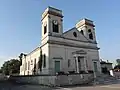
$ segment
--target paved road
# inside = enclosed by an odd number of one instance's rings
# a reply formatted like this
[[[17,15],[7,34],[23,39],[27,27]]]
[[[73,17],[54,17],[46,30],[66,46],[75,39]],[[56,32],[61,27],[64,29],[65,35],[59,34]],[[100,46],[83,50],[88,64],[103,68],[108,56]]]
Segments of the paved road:
[[[90,86],[82,87],[78,86],[74,87],[63,88],[57,89],[55,90],[120,90],[120,84],[113,84],[111,85],[96,86]]]
[[[24,85],[12,83],[8,81],[0,81],[0,90],[54,90],[51,88],[46,86],[34,85]]]
[[[0,81],[0,90],[120,90],[120,84],[105,85],[101,86],[83,86],[69,87],[64,87],[52,88],[44,86],[36,85],[25,85],[17,84],[6,81]]]

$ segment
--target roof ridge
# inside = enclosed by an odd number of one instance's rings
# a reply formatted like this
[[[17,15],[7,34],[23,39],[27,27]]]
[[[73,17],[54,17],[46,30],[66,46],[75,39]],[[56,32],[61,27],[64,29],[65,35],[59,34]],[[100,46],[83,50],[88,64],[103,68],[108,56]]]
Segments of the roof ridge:
[[[76,28],[77,27],[74,27],[64,32],[63,34],[67,33],[67,32],[72,30]]]

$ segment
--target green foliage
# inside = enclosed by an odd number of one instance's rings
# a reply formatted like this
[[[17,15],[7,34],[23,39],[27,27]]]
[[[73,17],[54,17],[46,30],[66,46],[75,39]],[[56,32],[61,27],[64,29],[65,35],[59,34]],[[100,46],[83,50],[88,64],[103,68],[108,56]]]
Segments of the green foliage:
[[[42,71],[42,49],[40,52],[40,56],[39,65],[40,71]]]
[[[6,75],[14,74],[19,73],[20,69],[21,62],[19,60],[15,59],[11,59],[10,61],[6,61],[1,68],[2,73]]]
[[[19,57],[20,63],[21,66],[22,64],[22,58],[24,54],[22,52]]]
[[[0,73],[2,73],[2,70],[0,68]]]
[[[120,59],[116,59],[117,64],[120,65]]]
[[[120,69],[120,64],[119,64],[115,66],[114,69]]]

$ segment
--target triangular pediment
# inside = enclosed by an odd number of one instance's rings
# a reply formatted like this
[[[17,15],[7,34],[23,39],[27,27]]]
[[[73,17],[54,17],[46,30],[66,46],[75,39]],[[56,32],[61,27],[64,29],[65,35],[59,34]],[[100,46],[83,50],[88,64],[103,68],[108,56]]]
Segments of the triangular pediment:
[[[69,30],[64,33],[63,36],[64,38],[73,40],[84,41],[89,42],[89,40],[83,35],[81,35],[83,34],[76,29],[77,28],[73,28]]]

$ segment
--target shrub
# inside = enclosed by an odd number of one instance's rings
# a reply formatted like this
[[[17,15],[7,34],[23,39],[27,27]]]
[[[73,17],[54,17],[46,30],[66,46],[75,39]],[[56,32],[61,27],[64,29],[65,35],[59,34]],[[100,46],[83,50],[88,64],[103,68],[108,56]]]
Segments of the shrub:
[[[93,70],[88,70],[88,73],[94,73]]]
[[[86,74],[86,72],[82,70],[78,73],[82,74]]]
[[[71,74],[75,74],[75,71],[68,71],[70,75]]]
[[[57,75],[64,75],[66,74],[62,71],[58,72],[57,71]]]

